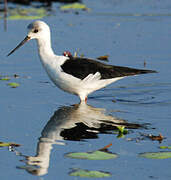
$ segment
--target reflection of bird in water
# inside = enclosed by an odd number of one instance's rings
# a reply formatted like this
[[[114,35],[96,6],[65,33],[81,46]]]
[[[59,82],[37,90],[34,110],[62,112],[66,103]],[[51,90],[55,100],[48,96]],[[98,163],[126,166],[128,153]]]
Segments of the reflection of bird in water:
[[[28,33],[24,40],[14,49],[7,55],[11,54],[21,46],[25,43],[32,39],[36,39],[38,44],[39,55],[44,68],[49,76],[56,86],[65,91],[73,94],[78,95],[81,101],[86,101],[89,94],[95,91],[105,87],[110,84],[125,77],[134,75],[150,73],[154,73],[156,71],[138,69],[125,67],[109,65],[90,59],[84,58],[78,58],[70,56],[64,56],[66,55],[61,56],[55,55],[51,47],[51,43],[50,30],[49,26],[43,21],[36,21],[28,25]]]
[[[52,149],[52,144],[60,144],[65,145],[65,142],[63,140],[67,139],[68,140],[79,140],[93,138],[97,138],[98,133],[110,133],[109,130],[116,129],[116,126],[124,125],[125,127],[132,128],[138,128],[142,126],[135,124],[127,123],[125,120],[119,119],[110,115],[105,115],[105,109],[95,108],[84,103],[78,104],[80,105],[66,106],[62,107],[57,110],[43,129],[37,145],[37,152],[36,156],[32,157],[33,156],[27,156],[26,161],[27,166],[23,167],[30,173],[37,175],[43,175],[47,173],[49,165],[50,158],[50,154]]]

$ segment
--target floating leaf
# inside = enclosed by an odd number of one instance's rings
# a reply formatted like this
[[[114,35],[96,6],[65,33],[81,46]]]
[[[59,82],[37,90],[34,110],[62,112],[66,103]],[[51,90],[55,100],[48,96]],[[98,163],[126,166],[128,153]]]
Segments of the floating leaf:
[[[10,80],[10,78],[6,76],[7,77],[0,77],[1,82],[2,81],[6,81]]]
[[[63,11],[72,9],[77,10],[88,10],[88,8],[86,7],[87,6],[81,3],[72,3],[70,4],[64,5],[60,7],[60,11],[61,9]]]
[[[21,145],[19,144],[7,142],[5,143],[6,142],[0,142],[0,147],[10,147],[8,146],[19,147]]]
[[[43,8],[26,8],[28,9],[24,8],[16,8],[14,9],[9,9],[8,12],[9,14],[8,19],[14,20],[21,19],[26,19],[24,20],[31,19],[40,19],[47,15],[47,11]]]
[[[103,55],[105,56],[101,56],[97,57],[97,59],[105,61],[109,61],[108,60],[109,55]]]
[[[12,83],[8,83],[7,85],[13,88],[15,88],[21,85],[19,83],[11,82]]]
[[[163,149],[171,149],[171,146],[161,146],[158,148]]]
[[[100,178],[107,177],[111,177],[111,174],[109,172],[97,171],[92,171],[79,169],[77,170],[75,170],[68,174],[71,176],[87,177],[92,178]]]
[[[81,159],[96,160],[104,160],[117,158],[118,156],[117,154],[113,154],[108,152],[99,151],[95,151],[93,152],[83,152],[69,153],[65,155],[67,157],[77,159]]]
[[[141,157],[152,159],[166,159],[171,158],[171,152],[149,152],[147,153],[142,153],[138,155]]]

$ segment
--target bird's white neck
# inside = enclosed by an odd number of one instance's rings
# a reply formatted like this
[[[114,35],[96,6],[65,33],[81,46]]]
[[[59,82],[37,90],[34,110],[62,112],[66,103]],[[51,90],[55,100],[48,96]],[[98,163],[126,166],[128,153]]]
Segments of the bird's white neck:
[[[54,58],[50,58],[53,57],[55,55],[51,47],[51,40],[49,36],[49,38],[45,38],[37,39],[38,48],[40,59],[42,60],[43,64],[46,63],[48,63],[49,60]]]

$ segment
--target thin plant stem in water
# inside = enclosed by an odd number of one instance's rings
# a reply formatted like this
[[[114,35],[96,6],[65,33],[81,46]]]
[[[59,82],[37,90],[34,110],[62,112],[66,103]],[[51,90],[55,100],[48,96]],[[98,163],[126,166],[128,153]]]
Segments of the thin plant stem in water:
[[[4,0],[4,30],[7,31],[7,0]]]

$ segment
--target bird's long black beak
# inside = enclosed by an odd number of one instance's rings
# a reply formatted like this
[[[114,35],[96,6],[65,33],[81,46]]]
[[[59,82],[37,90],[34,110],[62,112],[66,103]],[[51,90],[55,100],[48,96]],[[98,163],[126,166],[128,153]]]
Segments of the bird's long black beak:
[[[31,39],[29,36],[26,36],[24,40],[19,43],[16,48],[13,49],[7,56],[11,55],[13,53],[19,48]]]

